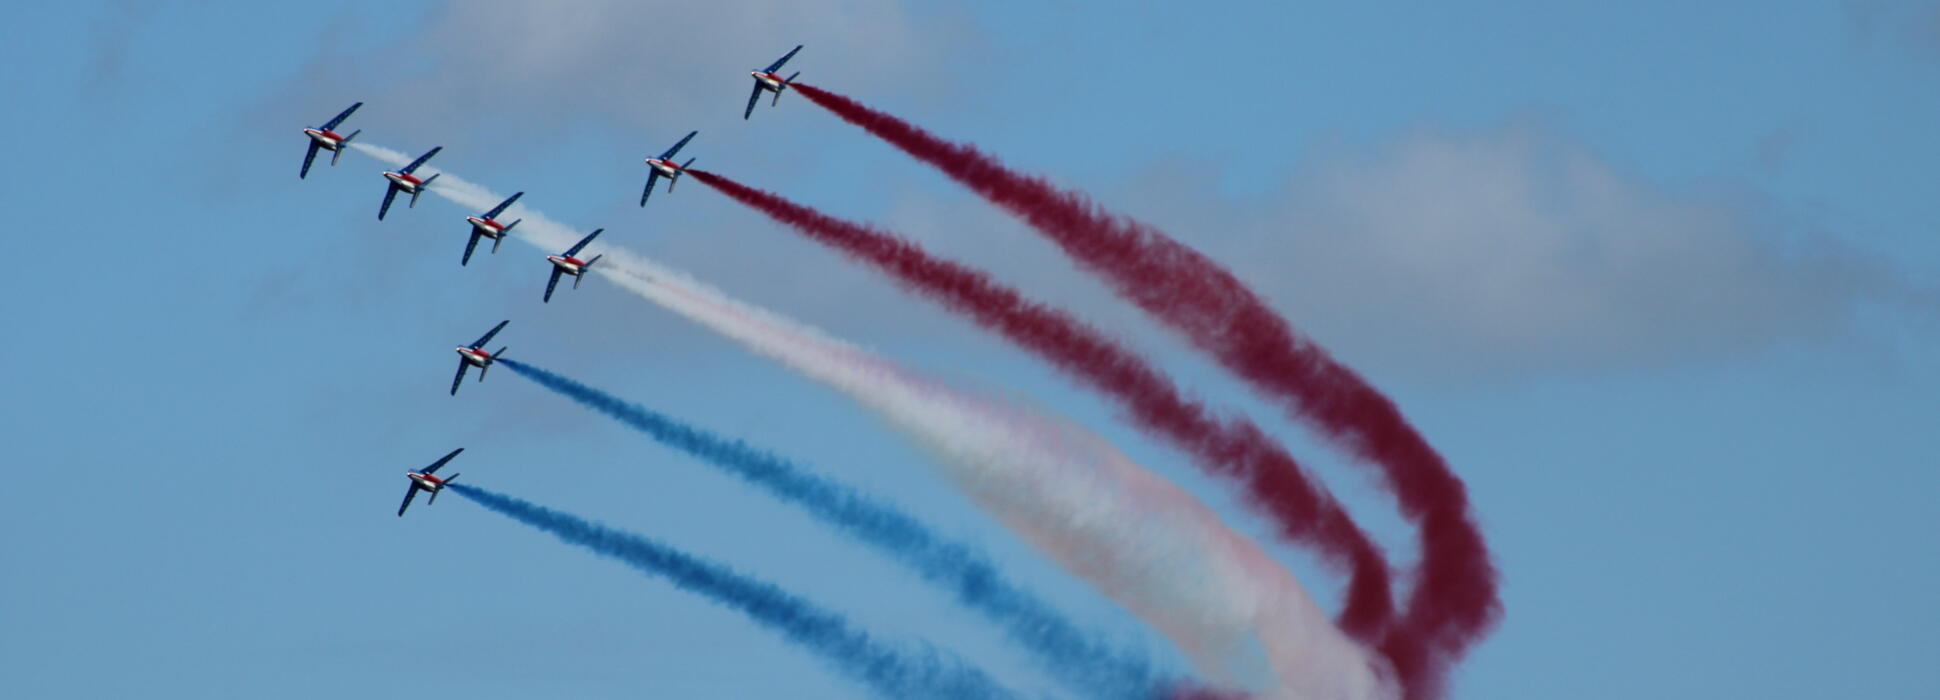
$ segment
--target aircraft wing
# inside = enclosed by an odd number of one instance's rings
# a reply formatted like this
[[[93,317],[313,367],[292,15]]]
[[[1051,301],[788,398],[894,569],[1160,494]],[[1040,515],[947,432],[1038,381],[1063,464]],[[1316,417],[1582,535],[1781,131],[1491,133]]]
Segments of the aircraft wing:
[[[670,159],[694,137],[699,131],[692,131],[673,146],[658,157],[664,159]]]
[[[300,178],[307,178],[307,173],[313,162],[320,147],[317,141],[309,140],[308,148],[300,172]]]
[[[640,206],[644,207],[648,200],[660,175],[658,169],[650,169],[649,174],[640,202]]]
[[[762,92],[763,88],[762,84],[758,81],[756,81],[752,92],[747,103],[744,113],[744,120],[748,119],[751,115],[752,111],[755,107]]]
[[[460,358],[458,369],[450,389],[450,394],[454,396],[460,385],[468,369],[469,363]]]
[[[401,517],[412,502],[418,490],[415,483],[407,488],[407,493],[403,500],[397,513]]]
[[[494,219],[523,195],[523,192],[518,192],[513,195],[486,213],[483,218]]]
[[[461,266],[468,265],[468,262],[481,236],[477,229],[471,231],[470,236],[461,260]]]
[[[504,327],[509,323],[509,320],[503,320],[492,329],[478,339],[471,347],[477,348],[482,347],[488,343]]]
[[[380,208],[378,219],[383,220],[399,189],[395,184],[390,184],[388,187]]]
[[[428,151],[399,171],[401,173],[410,174],[427,161],[441,151],[442,147],[438,146]]]
[[[567,257],[575,256],[579,252],[595,238],[603,232],[603,229],[597,229],[586,237],[582,239],[562,254]]]
[[[552,296],[562,272],[561,268],[554,266],[551,272],[544,296],[542,301],[549,303],[550,296]]]
[[[454,450],[436,461],[423,470],[421,473],[426,474],[433,474],[440,468],[461,453],[465,449],[461,447]]]
[[[362,102],[357,102],[344,110],[328,121],[323,124],[320,128],[326,131],[332,131],[342,122],[362,105]]]
[[[802,49],[802,45],[798,45],[782,57],[767,67],[763,72],[772,73],[776,71]]]

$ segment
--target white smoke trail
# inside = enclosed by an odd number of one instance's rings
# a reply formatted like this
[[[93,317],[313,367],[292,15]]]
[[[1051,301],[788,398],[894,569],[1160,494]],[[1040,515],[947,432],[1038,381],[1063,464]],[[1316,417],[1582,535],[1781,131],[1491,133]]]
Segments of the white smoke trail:
[[[1161,632],[1191,658],[1196,670],[1218,683],[1243,686],[1280,697],[1366,700],[1395,696],[1364,650],[1336,629],[1296,580],[1250,540],[1229,529],[1210,509],[1179,487],[1142,468],[1095,434],[1032,408],[969,393],[920,376],[870,352],[811,327],[739,301],[691,277],[623,249],[601,246],[604,259],[592,269],[621,287],[738,342],[750,350],[842,391],[939,458],[947,476],[984,509],[1060,564]],[[526,220],[514,232],[548,253],[565,249],[584,234],[521,203],[506,214]],[[429,192],[474,210],[487,210],[503,197],[449,172],[427,168],[442,175]],[[352,144],[353,148],[396,167],[410,161],[406,154],[374,145]]]

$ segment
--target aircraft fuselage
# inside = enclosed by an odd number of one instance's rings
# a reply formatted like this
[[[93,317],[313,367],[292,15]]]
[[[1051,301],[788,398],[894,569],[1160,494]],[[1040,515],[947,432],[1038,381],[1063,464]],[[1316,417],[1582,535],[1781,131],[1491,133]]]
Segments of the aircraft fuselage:
[[[680,166],[671,159],[646,158],[645,162],[663,175],[670,178],[678,176],[681,172]]]
[[[562,273],[575,276],[581,275],[586,268],[586,262],[570,256],[547,256],[548,261],[560,269]]]
[[[480,348],[476,348],[461,346],[455,349],[464,361],[474,366],[482,368],[490,364],[493,360],[492,356]]]
[[[778,92],[785,88],[784,78],[778,74],[759,71],[752,71],[751,76],[765,89],[772,91]]]
[[[473,216],[466,219],[478,234],[496,240],[504,236],[505,225],[493,219]]]
[[[415,486],[423,490],[430,491],[435,491],[443,487],[444,481],[434,475],[412,472],[407,474]]]
[[[383,175],[401,189],[406,192],[415,194],[422,185],[424,181],[411,174],[392,171],[383,171]]]
[[[303,132],[321,148],[335,152],[342,144],[344,137],[332,131],[307,127]]]

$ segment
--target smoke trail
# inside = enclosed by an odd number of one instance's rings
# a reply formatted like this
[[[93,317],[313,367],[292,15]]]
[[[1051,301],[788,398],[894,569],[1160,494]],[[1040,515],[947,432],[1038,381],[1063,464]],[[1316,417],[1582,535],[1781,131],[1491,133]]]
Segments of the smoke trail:
[[[646,573],[665,577],[679,588],[697,593],[735,609],[819,655],[840,672],[864,683],[882,697],[992,698],[1015,697],[982,672],[955,659],[942,659],[932,648],[917,652],[894,648],[853,627],[842,615],[821,608],[775,586],[643,537],[479,487],[453,483],[448,488],[488,509],[550,533],[563,541],[620,561]]]
[[[1099,436],[1038,411],[941,384],[813,328],[741,302],[678,271],[620,249],[602,246],[607,257],[594,272],[623,288],[851,397],[938,458],[945,474],[982,507],[1064,567],[1160,631],[1192,659],[1195,669],[1218,683],[1248,687],[1281,697],[1358,699],[1392,697],[1373,659],[1334,628],[1299,583],[1253,542],[1229,528],[1197,498],[1134,462]],[[551,253],[572,244],[581,233],[521,204],[510,213],[526,220],[515,236]],[[443,170],[431,193],[477,211],[495,205],[503,196]],[[352,148],[394,166],[410,161],[403,152],[354,142]],[[1257,669],[1251,655],[1257,643],[1267,669]]]
[[[1120,344],[1067,313],[1029,300],[972,268],[930,256],[915,244],[871,227],[831,217],[763,190],[756,190],[709,171],[691,170],[689,174],[732,198],[837,249],[876,266],[906,288],[928,296],[1052,363],[1068,374],[1118,400],[1141,429],[1160,436],[1193,456],[1203,470],[1241,481],[1250,503],[1271,516],[1281,536],[1318,547],[1328,560],[1351,575],[1340,623],[1351,634],[1366,637],[1385,624],[1390,611],[1387,563],[1369,537],[1357,527],[1330,495],[1312,482],[1290,455],[1245,419],[1216,420],[1205,406],[1185,398],[1169,379]]]
[[[1362,461],[1377,466],[1405,515],[1419,527],[1421,556],[1418,579],[1404,615],[1384,647],[1419,697],[1439,697],[1444,670],[1485,634],[1501,613],[1494,568],[1485,543],[1471,514],[1463,483],[1387,397],[1308,339],[1297,333],[1247,286],[1211,259],[1144,223],[1111,214],[1079,192],[1058,188],[1044,179],[1017,173],[971,145],[947,141],[897,118],[812,86],[794,83],[802,95],[933,167],[1032,225],[1078,263],[1104,278],[1118,293],[1181,334],[1228,369]]]
[[[1053,675],[1078,693],[1117,700],[1156,696],[1158,689],[1146,660],[1110,650],[1090,639],[1048,605],[1005,579],[994,564],[966,545],[946,541],[906,513],[856,492],[852,488],[815,476],[775,454],[694,427],[553,372],[509,359],[499,363],[547,388],[625,424],[663,444],[709,462],[808,510],[811,514],[880,549],[916,570],[924,579],[952,590],[960,602],[999,624],[1011,638],[1035,653]]]

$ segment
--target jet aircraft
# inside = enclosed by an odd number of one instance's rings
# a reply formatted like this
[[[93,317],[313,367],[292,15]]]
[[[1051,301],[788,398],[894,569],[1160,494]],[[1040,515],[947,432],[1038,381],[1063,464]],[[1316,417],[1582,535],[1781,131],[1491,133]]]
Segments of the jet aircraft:
[[[572,286],[576,289],[585,272],[603,256],[596,255],[588,260],[581,260],[575,256],[589,243],[604,230],[598,229],[582,239],[560,255],[546,257],[553,266],[543,300],[548,303],[562,274],[574,276],[575,280]]]
[[[460,346],[454,349],[462,357],[449,392],[454,396],[469,367],[476,366],[482,370],[479,379],[481,383],[489,368],[508,348],[502,347],[495,353],[487,354],[483,348],[499,332],[508,324],[510,320],[505,320],[483,335],[474,343],[468,346]]]
[[[343,121],[361,106],[362,102],[356,102],[319,127],[307,127],[303,131],[310,140],[300,173],[300,178],[305,178],[319,149],[328,150],[333,153],[331,165],[335,165],[344,147],[362,131],[354,131],[348,135],[341,135],[334,131]]]
[[[482,215],[466,217],[471,226],[470,236],[461,261],[461,266],[466,265],[481,237],[489,238],[494,241],[491,252],[495,254],[504,236],[523,220],[516,220],[508,224],[499,222],[496,218],[521,197],[524,192],[520,192],[513,195]]]
[[[457,448],[419,472],[408,472],[407,477],[410,481],[406,494],[396,515],[402,516],[419,491],[427,491],[431,493],[428,504],[434,504],[436,496],[447,485],[458,477],[459,473],[454,473],[447,477],[439,477],[434,474],[437,470],[462,452],[464,448]]]
[[[699,132],[691,131],[685,137],[657,157],[650,157],[643,160],[651,167],[640,202],[640,206],[645,206],[657,180],[662,177],[669,179],[669,193],[673,190],[679,176],[694,162],[695,158],[690,158],[684,163],[676,163],[673,159],[676,153],[692,139]]]
[[[744,113],[744,120],[748,119],[763,91],[773,91],[775,95],[771,106],[777,105],[782,92],[786,89],[800,73],[799,71],[784,79],[776,72],[803,47],[799,45],[763,70],[750,71],[755,83]]]
[[[414,208],[418,196],[440,175],[434,174],[428,178],[420,179],[413,174],[415,170],[439,152],[443,147],[435,147],[398,171],[385,171],[381,174],[389,181],[387,191],[380,207],[379,220],[383,219],[397,193],[402,191],[411,194],[409,206]]]

